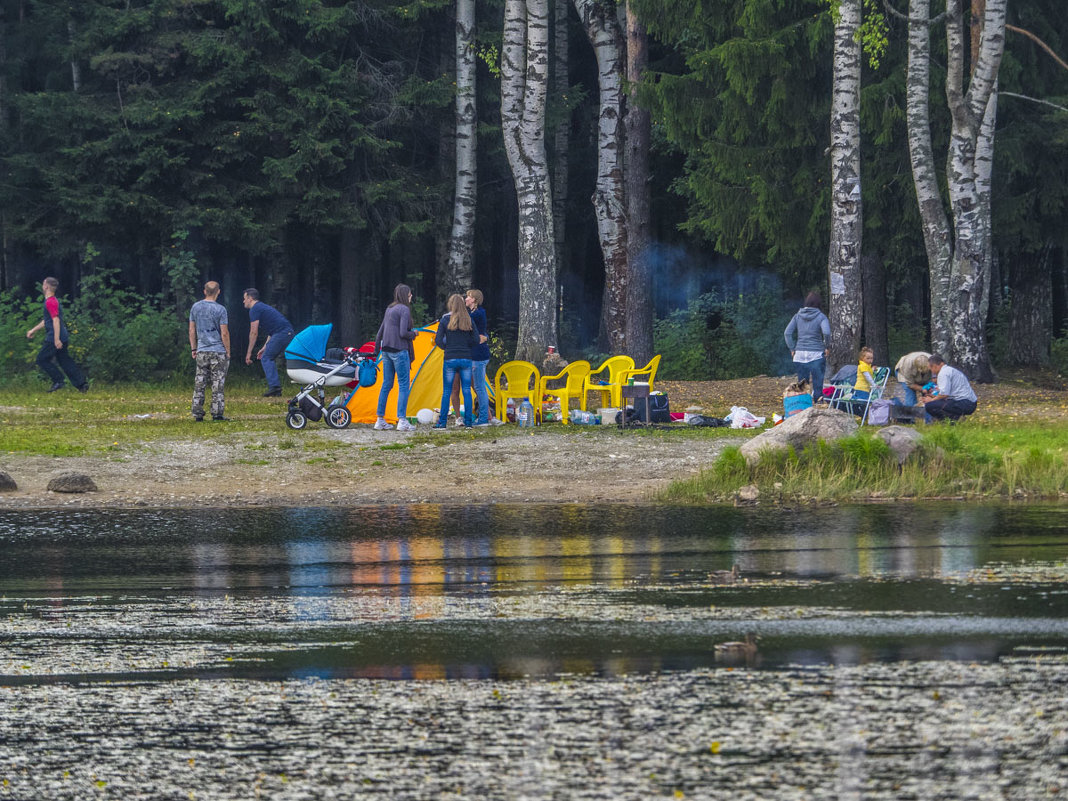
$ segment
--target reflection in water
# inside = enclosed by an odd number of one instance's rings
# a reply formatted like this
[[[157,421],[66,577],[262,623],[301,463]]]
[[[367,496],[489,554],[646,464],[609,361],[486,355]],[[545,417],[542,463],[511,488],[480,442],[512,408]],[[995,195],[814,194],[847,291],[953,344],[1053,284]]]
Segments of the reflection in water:
[[[908,658],[995,658],[1023,641],[1064,643],[1067,613],[1065,592],[1038,582],[1007,594],[1004,583],[979,586],[968,577],[985,566],[1012,563],[1063,564],[1068,553],[1068,515],[1062,508],[940,505],[870,506],[790,510],[500,505],[464,507],[419,504],[354,508],[53,512],[46,525],[36,515],[0,511],[0,593],[58,607],[76,597],[129,605],[122,622],[143,633],[175,611],[199,615],[197,633],[214,641],[241,636],[257,653],[246,673],[408,678],[679,669],[714,664],[715,644],[760,633],[759,657],[747,653],[744,665]],[[103,626],[96,601],[66,612],[81,631]],[[717,587],[707,577],[738,564],[744,581]],[[278,651],[279,633],[304,645]],[[872,613],[891,623],[882,627],[865,626]],[[977,616],[983,626],[959,625]]]

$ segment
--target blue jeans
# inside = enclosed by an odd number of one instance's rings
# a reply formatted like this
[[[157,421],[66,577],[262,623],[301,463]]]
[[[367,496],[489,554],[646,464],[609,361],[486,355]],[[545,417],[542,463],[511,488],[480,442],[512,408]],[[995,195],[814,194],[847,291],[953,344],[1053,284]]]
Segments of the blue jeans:
[[[904,401],[905,405],[910,406],[916,406],[918,403],[918,399],[915,390],[906,385],[903,385]]]
[[[813,399],[816,401],[823,397],[823,387],[826,364],[826,359],[823,357],[811,362],[794,362],[795,368],[797,372],[799,382],[809,379],[811,384]]]
[[[456,375],[460,375],[461,383],[461,390],[464,403],[464,425],[469,427],[473,424],[471,391],[472,371],[472,361],[468,359],[451,359],[444,361],[443,376],[443,392],[441,406],[439,414],[439,424],[443,424],[447,421],[452,387]]]
[[[392,389],[395,375],[398,383],[397,412],[398,420],[407,418],[407,405],[410,388],[410,368],[411,364],[408,352],[404,350],[395,353],[383,351],[381,360],[382,370],[382,380],[377,409],[377,416],[382,419],[385,415],[387,399]]]
[[[276,366],[275,360],[286,348],[294,336],[294,331],[289,331],[271,335],[263,351],[261,362],[269,390],[280,389],[281,383]]]
[[[489,360],[480,361],[475,359],[472,363],[472,382],[475,396],[478,401],[478,424],[488,424],[489,420],[489,400],[486,382],[486,373]]]

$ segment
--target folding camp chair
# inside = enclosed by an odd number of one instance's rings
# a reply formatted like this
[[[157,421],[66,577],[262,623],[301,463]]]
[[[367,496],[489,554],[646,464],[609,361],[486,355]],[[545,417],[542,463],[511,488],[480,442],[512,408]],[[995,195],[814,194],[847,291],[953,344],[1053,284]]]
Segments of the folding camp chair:
[[[873,402],[881,399],[886,388],[891,371],[889,367],[873,368],[873,377],[876,383],[871,389],[867,398],[853,398],[853,385],[834,385],[834,393],[830,401],[830,407],[848,411],[861,417],[860,424],[865,426]]]

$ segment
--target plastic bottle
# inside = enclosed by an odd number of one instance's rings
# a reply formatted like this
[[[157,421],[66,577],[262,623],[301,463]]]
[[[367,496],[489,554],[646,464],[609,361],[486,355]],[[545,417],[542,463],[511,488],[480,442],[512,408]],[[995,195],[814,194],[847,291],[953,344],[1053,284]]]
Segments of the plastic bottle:
[[[534,407],[526,397],[521,403],[518,408],[516,416],[519,427],[532,427],[534,424]]]
[[[513,398],[507,398],[506,419],[510,422],[516,422],[516,406]]]

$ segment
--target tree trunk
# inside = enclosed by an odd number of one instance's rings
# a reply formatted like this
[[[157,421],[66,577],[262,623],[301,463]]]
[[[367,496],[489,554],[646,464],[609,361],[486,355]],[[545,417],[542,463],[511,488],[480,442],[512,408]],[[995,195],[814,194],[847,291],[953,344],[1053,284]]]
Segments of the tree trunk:
[[[548,345],[556,345],[556,274],[551,190],[549,181],[544,138],[545,113],[548,84],[548,0],[506,0],[501,61],[502,92],[501,111],[505,148],[516,188],[519,226],[518,246],[519,319],[516,358],[537,363],[542,359]]]
[[[949,282],[949,269],[952,252],[949,222],[940,192],[931,135],[930,110],[930,33],[929,28],[930,0],[910,0],[909,45],[906,91],[906,109],[909,151],[929,269],[930,313],[930,338],[932,350],[948,356],[950,347]]]
[[[863,289],[863,331],[862,344],[874,349],[877,364],[894,364],[889,351],[887,301],[885,270],[881,260],[869,254],[864,254],[861,259],[861,266]]]
[[[985,320],[988,307],[992,245],[989,201],[997,80],[1004,43],[1006,0],[989,0],[985,6],[978,53],[967,91],[963,91],[965,50],[961,3],[950,2],[946,17],[947,45],[946,95],[951,121],[947,168],[947,179],[952,225],[946,217],[935,174],[928,106],[930,55],[928,21],[930,0],[911,0],[910,7],[909,62],[907,107],[910,152],[931,277],[932,347],[952,361],[973,379],[981,382],[994,380],[986,342]]]
[[[648,65],[648,35],[629,3],[626,10],[627,28],[627,82],[631,93],[625,120],[625,184],[627,227],[627,259],[629,272],[626,307],[626,352],[640,365],[647,363],[654,354],[653,329],[655,319],[650,258],[650,221],[651,198],[649,167],[649,151],[651,136],[651,119],[648,111],[638,106],[633,95]]]
[[[858,35],[861,21],[861,0],[840,0],[834,34],[832,105],[830,125],[831,143],[831,228],[828,261],[830,296],[829,304],[831,332],[830,370],[834,370],[853,361],[860,345],[863,319],[863,284],[860,260],[862,249],[862,210],[860,164],[860,113],[861,47]]]
[[[453,219],[444,282],[438,288],[439,294],[463,293],[472,286],[475,221],[477,200],[476,63],[474,40],[475,22],[475,0],[456,0],[456,20],[455,53],[456,60],[455,145],[456,156]]]
[[[73,91],[77,93],[81,90],[82,80],[81,67],[72,51],[70,65]],[[73,52],[75,41],[75,36],[76,30],[74,20],[69,20],[67,25],[68,35],[68,41],[71,46]]]
[[[552,183],[555,242],[554,247],[558,275],[565,265],[566,224],[569,184],[569,163],[571,116],[569,111],[561,116],[553,135],[553,179]],[[554,94],[562,109],[569,109],[568,94],[570,90],[569,71],[568,0],[555,0],[554,11],[554,57],[553,78]]]
[[[947,181],[954,224],[954,239],[950,275],[952,360],[975,381],[988,382],[994,380],[986,339],[986,313],[989,302],[989,285],[992,250],[990,192],[997,96],[997,77],[1004,46],[1006,0],[990,0],[986,4],[978,56],[967,92],[962,92],[965,51],[961,5],[950,4],[947,15],[947,94],[952,120]]]
[[[623,174],[623,128],[624,108],[623,77],[623,39],[614,4],[602,4],[592,0],[573,0],[594,50],[598,68],[599,107],[598,120],[598,169],[593,201],[605,271],[600,333],[601,349],[618,355],[625,352],[627,287],[628,280],[627,257],[627,226]]]
[[[1052,325],[1052,287],[1049,254],[1048,248],[1039,253],[1020,254],[1011,268],[1011,310],[1009,356],[1012,366],[1041,367],[1049,364],[1050,345],[1053,334]]]

